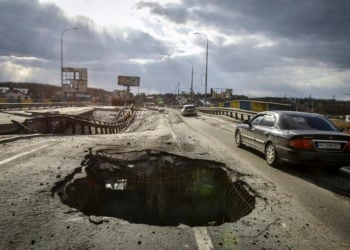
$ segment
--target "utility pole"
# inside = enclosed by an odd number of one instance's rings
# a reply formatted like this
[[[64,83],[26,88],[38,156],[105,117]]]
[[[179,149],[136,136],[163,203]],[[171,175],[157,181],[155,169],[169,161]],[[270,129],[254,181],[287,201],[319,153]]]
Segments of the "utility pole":
[[[179,102],[180,106],[181,105],[180,90],[180,82],[178,82],[177,85],[178,89],[177,87],[177,98]]]
[[[63,36],[65,32],[73,30],[77,30],[79,28],[75,27],[74,28],[70,28],[64,29],[61,33],[61,86],[63,86]]]
[[[194,93],[193,88],[193,75],[194,71],[193,62],[189,60],[185,60],[188,61],[190,63],[191,63],[192,68],[191,73],[191,78],[190,93],[190,100],[192,103],[193,99],[193,91]]]

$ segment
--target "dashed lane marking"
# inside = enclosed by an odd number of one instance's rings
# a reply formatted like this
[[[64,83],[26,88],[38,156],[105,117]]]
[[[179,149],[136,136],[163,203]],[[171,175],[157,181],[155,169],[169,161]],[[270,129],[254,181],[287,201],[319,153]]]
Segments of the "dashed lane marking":
[[[169,128],[173,139],[176,140],[177,140],[177,138],[171,126],[169,124]]]
[[[209,235],[206,227],[195,227],[193,229],[197,244],[199,250],[207,250],[214,249],[213,246],[212,242]]]
[[[208,234],[207,228],[205,227],[194,227],[193,230],[197,244],[199,250],[207,250],[214,249],[213,246],[210,236]],[[181,149],[181,145],[179,142],[175,133],[170,124],[170,123],[167,124],[170,126],[168,126],[173,139],[177,142],[178,145]]]

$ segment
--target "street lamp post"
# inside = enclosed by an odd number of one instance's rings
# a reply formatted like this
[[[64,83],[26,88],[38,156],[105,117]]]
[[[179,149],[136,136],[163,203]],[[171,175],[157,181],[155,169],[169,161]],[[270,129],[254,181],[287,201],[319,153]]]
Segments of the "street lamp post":
[[[193,62],[189,60],[185,60],[188,61],[190,63],[191,63],[192,68],[191,73],[191,81],[190,92],[191,100],[192,102],[193,92],[193,72],[194,74],[193,67]]]
[[[175,93],[176,99],[175,97],[176,101],[178,101],[181,105],[180,101],[180,97],[179,99],[180,93],[180,82],[177,82],[175,85]]]
[[[196,32],[193,34],[204,36],[206,39],[206,63],[205,80],[205,93],[204,102],[204,106],[206,106],[207,102],[207,87],[208,71],[208,37],[204,34],[197,32]]]
[[[79,28],[75,27],[74,28],[70,28],[64,29],[61,33],[61,86],[63,86],[63,36],[65,32],[73,30],[77,30]]]

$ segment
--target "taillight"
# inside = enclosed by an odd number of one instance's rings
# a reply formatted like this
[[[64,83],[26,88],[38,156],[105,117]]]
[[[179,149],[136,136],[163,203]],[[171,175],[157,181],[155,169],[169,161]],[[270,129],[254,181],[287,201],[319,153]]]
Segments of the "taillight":
[[[289,144],[290,147],[297,149],[310,150],[314,150],[314,145],[312,139],[291,139],[288,144]]]

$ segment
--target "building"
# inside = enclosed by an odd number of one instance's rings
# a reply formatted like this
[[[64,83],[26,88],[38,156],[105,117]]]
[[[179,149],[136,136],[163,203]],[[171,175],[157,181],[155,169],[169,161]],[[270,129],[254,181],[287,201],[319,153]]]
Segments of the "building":
[[[32,101],[31,97],[29,94],[29,89],[18,88],[10,87],[0,87],[0,102],[3,103],[31,103]]]

